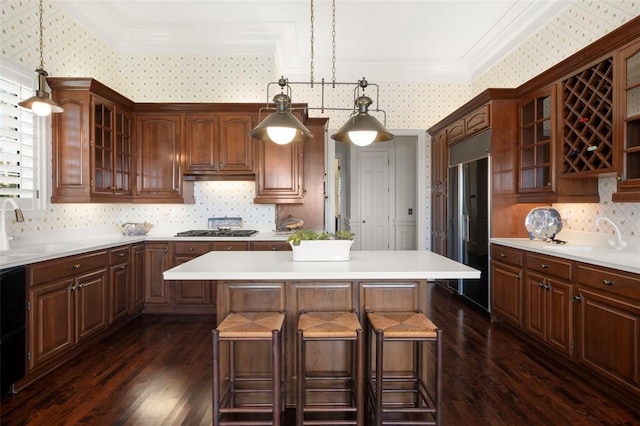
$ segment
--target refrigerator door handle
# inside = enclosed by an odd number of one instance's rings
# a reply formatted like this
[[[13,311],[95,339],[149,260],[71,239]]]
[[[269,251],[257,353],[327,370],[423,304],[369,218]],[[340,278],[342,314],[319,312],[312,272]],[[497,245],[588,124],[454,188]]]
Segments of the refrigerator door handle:
[[[465,242],[469,242],[470,234],[470,216],[468,215],[462,215],[463,223],[463,233],[464,231],[463,237],[463,241]]]

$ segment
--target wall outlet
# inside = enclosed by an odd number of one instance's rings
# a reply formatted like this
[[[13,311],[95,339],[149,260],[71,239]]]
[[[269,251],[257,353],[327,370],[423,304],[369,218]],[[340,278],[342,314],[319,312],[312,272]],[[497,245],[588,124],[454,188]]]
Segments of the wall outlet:
[[[408,210],[408,215],[412,215],[413,214],[413,210],[414,209],[410,208]]]

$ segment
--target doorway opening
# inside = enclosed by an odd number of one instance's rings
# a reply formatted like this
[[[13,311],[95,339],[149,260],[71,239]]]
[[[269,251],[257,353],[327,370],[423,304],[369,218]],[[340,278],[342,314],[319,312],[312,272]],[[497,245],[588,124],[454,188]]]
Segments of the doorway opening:
[[[428,137],[425,130],[393,130],[395,137],[392,141],[376,143],[366,147],[359,147],[327,138],[327,210],[326,214],[328,231],[349,230],[357,234],[353,249],[358,250],[426,250],[431,245],[427,238],[427,225],[430,221],[427,194],[430,183],[427,168]]]

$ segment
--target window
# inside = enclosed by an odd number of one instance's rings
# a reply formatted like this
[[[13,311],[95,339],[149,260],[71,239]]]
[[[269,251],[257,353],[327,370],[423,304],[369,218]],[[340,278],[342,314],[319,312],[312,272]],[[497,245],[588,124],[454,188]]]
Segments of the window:
[[[36,75],[3,58],[0,67],[0,197],[15,197],[22,210],[43,210],[45,205],[46,174],[44,148],[44,124],[47,118],[39,118],[30,111],[18,106],[18,102],[33,95]]]

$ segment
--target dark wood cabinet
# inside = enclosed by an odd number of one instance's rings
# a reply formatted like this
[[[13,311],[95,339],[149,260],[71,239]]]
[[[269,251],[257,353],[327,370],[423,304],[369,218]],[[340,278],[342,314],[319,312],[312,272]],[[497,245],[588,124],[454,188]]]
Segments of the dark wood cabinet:
[[[109,250],[109,278],[110,300],[109,323],[128,317],[130,310],[130,298],[132,295],[131,254],[131,246],[126,246]]]
[[[304,227],[308,229],[325,229],[325,224],[326,182],[325,155],[328,118],[308,118],[305,124],[309,130],[313,132],[314,136],[311,140],[304,142],[304,150],[302,163],[303,169],[302,179],[304,203],[277,203],[276,208],[276,224],[289,217],[302,218],[305,223]]]
[[[145,300],[144,296],[145,282],[145,254],[144,243],[136,244],[131,247],[131,294],[129,298],[130,303],[129,310],[132,314],[139,312],[143,309]]]
[[[591,265],[578,264],[576,278],[577,288],[576,293],[577,359],[580,364],[621,388],[626,394],[631,395],[637,402],[640,398],[640,279],[637,275]]]
[[[288,242],[284,241],[251,241],[251,251],[292,251],[291,247]]]
[[[163,272],[173,266],[173,255],[170,251],[170,244],[167,242],[145,242],[144,265],[144,289],[145,311],[151,311],[159,306],[168,305],[170,300],[169,295],[169,282],[164,280],[163,276]]]
[[[28,297],[29,308],[28,329],[28,370],[43,369],[59,361],[78,344],[106,329],[108,325],[108,257],[106,252],[102,251],[39,263],[29,266],[28,271],[29,280]]]
[[[254,203],[259,204],[279,204],[304,203],[303,180],[303,161],[304,143],[296,142],[283,145],[279,145],[271,142],[257,141],[256,166],[256,174],[255,178],[256,188]]]
[[[616,163],[618,167],[618,178],[617,189],[612,197],[613,201],[626,202],[640,202],[640,71],[640,42],[636,42],[621,49],[618,54],[616,63],[619,69],[620,100],[618,106],[620,111],[619,122],[617,127],[618,133],[616,154]]]
[[[228,113],[205,114],[187,113],[185,117],[184,162],[184,174],[195,176],[228,176],[234,179],[248,178],[253,180],[254,174],[253,160],[254,156],[254,142],[249,134],[254,124],[254,114]]]
[[[52,98],[63,107],[65,112],[52,116],[52,203],[71,202],[123,202],[131,200],[133,171],[133,144],[132,137],[133,129],[132,114],[133,102],[95,80],[88,78],[49,78],[48,82],[52,89]]]
[[[136,123],[136,189],[135,198],[139,201],[147,200],[149,202],[174,202],[179,203],[183,202],[182,185],[181,158],[180,154],[182,135],[182,123],[180,114],[161,113],[137,114],[135,119]]]
[[[512,248],[491,244],[491,311],[492,319],[500,318],[506,320],[521,328],[523,321],[523,283],[524,271],[523,267],[524,263],[523,252]]]

